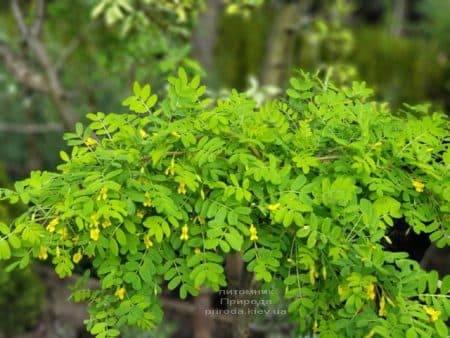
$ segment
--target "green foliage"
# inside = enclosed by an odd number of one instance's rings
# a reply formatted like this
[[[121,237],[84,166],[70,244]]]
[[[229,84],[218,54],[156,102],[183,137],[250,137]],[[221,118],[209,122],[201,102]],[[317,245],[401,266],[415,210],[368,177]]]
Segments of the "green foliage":
[[[72,148],[71,153],[61,152],[62,163],[56,173],[33,171],[29,179],[16,183],[14,191],[2,190],[1,196],[13,202],[21,201],[30,207],[9,226],[1,226],[1,257],[15,259],[10,268],[26,266],[32,258],[50,259],[61,277],[68,276],[82,259],[90,260],[100,283],[100,289],[85,289],[82,279],[72,295],[75,301],[89,301],[91,316],[87,323],[90,332],[98,337],[118,336],[120,327],[131,325],[146,329],[154,327],[163,315],[158,298],[164,281],[183,298],[196,295],[202,285],[216,291],[225,286],[224,257],[231,251],[241,252],[249,270],[261,281],[283,281],[292,317],[301,332],[317,332],[322,336],[381,337],[447,336],[445,322],[450,311],[448,277],[440,283],[436,272],[425,272],[405,254],[388,252],[383,245],[396,219],[404,218],[414,231],[429,233],[431,240],[441,247],[450,244],[450,178],[449,121],[440,113],[427,114],[424,106],[408,107],[407,111],[393,114],[383,105],[370,101],[371,90],[361,83],[342,89],[302,72],[293,80],[285,98],[268,102],[258,109],[253,100],[234,90],[228,98],[212,102],[203,98],[205,90],[197,76],[190,80],[182,68],[177,77],[170,77],[166,98],[155,103],[149,86],[134,85],[133,95],[123,102],[132,113],[110,114],[88,114],[91,124],[85,128],[80,124],[64,137]]]
[[[43,301],[44,289],[40,280],[29,269],[12,271],[12,273],[5,271],[5,263],[0,264],[0,331],[8,336],[16,333],[20,333],[24,331],[28,328],[32,328],[37,323]]]
[[[163,24],[166,19],[172,20],[172,23],[179,24],[175,29],[179,29],[180,25],[184,25],[194,18],[204,8],[206,4],[204,0],[185,0],[181,1],[171,0],[158,1],[152,0],[98,0],[91,13],[93,18],[104,16],[105,21],[109,26],[120,22],[123,24],[122,28],[125,32],[132,28],[134,24],[149,24],[153,19]],[[261,5],[265,0],[226,0],[228,14],[237,14],[239,13],[248,14],[249,8]]]

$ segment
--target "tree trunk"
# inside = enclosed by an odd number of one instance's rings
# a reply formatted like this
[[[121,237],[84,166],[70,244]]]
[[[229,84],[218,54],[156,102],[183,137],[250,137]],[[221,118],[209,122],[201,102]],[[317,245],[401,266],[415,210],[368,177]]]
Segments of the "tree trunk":
[[[244,263],[239,253],[232,253],[227,259],[226,266],[226,270],[228,282],[228,290],[231,291],[231,299],[234,303],[234,307],[228,310],[233,310],[236,312],[231,315],[231,338],[245,338],[249,337],[249,331],[252,318],[252,311],[255,307],[253,304],[245,302],[250,295],[244,291],[251,290],[253,279],[253,274],[247,271]],[[240,293],[241,289],[244,292]]]
[[[206,10],[201,14],[195,30],[193,33],[192,38],[193,53],[195,57],[209,74],[213,74],[214,62],[214,53],[217,37],[217,25],[221,8],[222,7],[221,0],[208,0],[206,4]]]
[[[211,290],[202,287],[200,294],[194,299],[194,303],[193,326],[194,338],[209,338],[213,337],[212,333],[214,326],[214,322],[212,318],[207,314],[207,310],[211,309],[212,305],[212,294]]]
[[[269,38],[266,50],[266,55],[261,76],[261,83],[264,85],[272,85],[280,87],[283,85],[287,78],[292,58],[296,32],[300,26],[302,19],[302,14],[308,7],[309,2],[305,1],[301,2],[295,1],[296,2],[284,4],[278,13],[273,24],[272,31]]]
[[[406,13],[407,6],[406,1],[406,0],[393,0],[392,16],[391,29],[391,33],[395,36],[401,36],[403,32]]]

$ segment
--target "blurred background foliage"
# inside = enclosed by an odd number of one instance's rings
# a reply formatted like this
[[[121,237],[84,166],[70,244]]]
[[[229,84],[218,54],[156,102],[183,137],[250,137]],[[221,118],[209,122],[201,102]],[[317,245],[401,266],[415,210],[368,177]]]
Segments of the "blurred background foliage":
[[[0,154],[0,186],[6,186],[35,169],[54,169],[59,160],[57,153],[64,148],[61,134],[91,111],[118,112],[121,108],[120,101],[128,95],[133,80],[152,84],[153,91],[162,94],[166,77],[181,65],[191,73],[202,74],[214,96],[230,88],[245,90],[260,101],[277,93],[276,87],[283,87],[293,69],[300,67],[312,72],[318,71],[345,86],[353,80],[362,80],[375,89],[378,98],[397,108],[405,102],[412,104],[429,102],[437,109],[450,110],[450,0],[444,0],[252,0],[160,0],[79,0],[75,1],[39,0],[5,0],[0,2]],[[30,329],[37,323],[44,300],[44,288],[34,272],[27,270],[8,275],[0,266],[0,329],[8,338],[14,333]],[[169,337],[176,325],[159,330],[155,336],[128,331],[125,337]],[[0,205],[0,221],[6,221],[19,211]],[[29,30],[27,35],[23,31],[24,24]]]

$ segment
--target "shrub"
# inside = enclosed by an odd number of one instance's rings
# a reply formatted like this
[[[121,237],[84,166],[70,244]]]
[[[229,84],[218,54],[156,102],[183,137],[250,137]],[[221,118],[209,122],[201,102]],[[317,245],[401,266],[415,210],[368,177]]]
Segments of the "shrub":
[[[190,81],[182,68],[177,78],[170,77],[167,95],[159,104],[149,85],[134,84],[134,94],[123,102],[132,112],[119,114],[87,114],[92,123],[86,128],[77,123],[75,132],[64,135],[73,152],[60,154],[63,162],[56,173],[35,171],[27,180],[16,183],[15,191],[3,190],[3,198],[28,204],[29,209],[9,226],[1,226],[0,258],[15,258],[14,266],[25,267],[32,258],[51,259],[60,277],[67,277],[81,260],[90,260],[101,287],[97,290],[74,290],[74,300],[89,300],[91,316],[87,323],[91,332],[99,337],[116,336],[123,325],[151,328],[161,319],[162,311],[158,299],[164,281],[183,298],[197,295],[202,285],[217,291],[227,285],[223,264],[225,255],[239,251],[255,279],[264,283],[279,280],[283,281],[290,312],[300,331],[320,333],[321,337],[351,336],[386,337],[447,336],[449,277],[439,282],[437,272],[426,273],[404,253],[386,251],[387,233],[397,219],[404,218],[415,232],[429,233],[432,241],[442,247],[450,243],[450,176],[449,123],[444,114],[426,114],[424,107],[410,107],[404,112],[392,114],[387,107],[370,101],[371,91],[361,82],[340,90],[330,82],[302,73],[292,79],[285,98],[269,102],[260,108],[245,95],[234,92],[228,98],[215,102],[202,98],[205,90],[197,76]]]

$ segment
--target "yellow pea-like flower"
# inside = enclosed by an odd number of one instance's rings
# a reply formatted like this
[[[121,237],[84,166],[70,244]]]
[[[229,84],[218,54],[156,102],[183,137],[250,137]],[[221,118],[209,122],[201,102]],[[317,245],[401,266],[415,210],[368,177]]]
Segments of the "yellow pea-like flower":
[[[199,248],[195,248],[194,253],[196,254],[200,254],[201,253],[201,249]]]
[[[85,144],[88,146],[93,146],[97,145],[98,141],[91,137],[90,137],[85,140]]]
[[[123,287],[121,287],[116,290],[115,295],[117,297],[121,300],[123,300],[125,297],[126,293],[126,289]]]
[[[425,185],[422,181],[414,179],[413,181],[412,179],[412,184],[414,188],[417,192],[423,192],[425,187]]]
[[[108,188],[106,187],[102,187],[97,198],[98,201],[102,200],[106,200],[107,198]]]
[[[145,235],[143,239],[144,239],[144,244],[147,249],[151,248],[151,246],[152,248],[154,244],[153,242],[148,235]]]
[[[38,258],[41,260],[46,260],[48,258],[48,254],[47,247],[43,246],[40,246],[39,252],[38,254]]]
[[[98,228],[94,228],[90,230],[90,238],[94,241],[98,241],[100,234],[100,230]]]
[[[257,241],[258,239],[258,235],[256,227],[252,224],[249,229],[250,235],[250,240],[253,241]]]
[[[74,254],[72,259],[75,264],[79,263],[81,260],[83,256],[81,252],[79,250],[78,252]]]
[[[49,223],[47,226],[47,230],[52,233],[53,232],[56,230],[56,227],[59,223],[59,218],[57,218],[59,217],[55,218],[51,221]]]
[[[146,192],[144,196],[145,196],[144,203],[143,201],[143,206],[147,207],[151,207],[153,205],[152,202],[151,196],[150,193]]]
[[[90,218],[91,220],[91,227],[98,227],[99,223],[99,217],[97,213],[93,213],[95,214],[92,214]]]
[[[438,320],[440,316],[441,312],[440,311],[433,308],[432,307],[424,306],[424,309],[427,314],[429,317],[431,322],[434,322]]]
[[[375,284],[371,283],[366,289],[366,293],[367,295],[370,300],[374,300],[376,296],[376,293]]]
[[[187,241],[189,238],[189,234],[188,236],[189,229],[187,225],[186,224],[181,228],[182,232],[180,238],[182,240]]]
[[[136,212],[136,216],[141,219],[145,216],[145,212],[143,210],[139,210]]]
[[[316,280],[319,276],[319,274],[316,269],[316,268],[314,265],[310,267],[309,274],[310,281],[312,285],[314,285]]]
[[[165,171],[165,175],[170,176],[168,175],[173,176],[175,173],[175,161],[173,157],[171,161],[169,168],[168,166]]]
[[[184,182],[180,182],[179,184],[178,191],[179,194],[184,194],[182,195],[186,194],[187,190],[186,191],[186,186]]]
[[[111,219],[105,219],[102,223],[102,227],[105,228],[106,228],[112,225],[111,221],[109,220]]]
[[[279,209],[281,205],[279,204],[281,203],[276,203],[272,204],[269,204],[267,207],[268,210],[271,211],[275,211]]]

